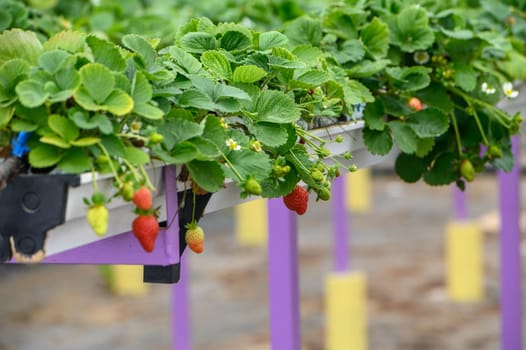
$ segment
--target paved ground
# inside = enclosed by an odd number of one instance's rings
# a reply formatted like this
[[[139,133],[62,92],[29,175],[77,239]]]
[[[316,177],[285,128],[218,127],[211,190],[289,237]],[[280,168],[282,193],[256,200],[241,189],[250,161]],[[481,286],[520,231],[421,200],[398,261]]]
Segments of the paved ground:
[[[447,300],[444,289],[443,238],[445,224],[451,216],[451,188],[430,188],[423,184],[407,185],[389,176],[379,176],[374,179],[374,213],[352,216],[350,225],[352,245],[351,252],[353,269],[365,271],[368,277],[369,340],[371,350],[494,350],[499,348],[498,261],[498,236],[492,232],[485,235],[486,298],[481,303],[465,305],[456,304]],[[148,295],[137,297],[112,295],[105,287],[97,268],[90,266],[0,266],[0,350],[40,350],[170,349],[169,286],[152,285]],[[192,256],[190,261],[193,340],[196,350],[256,350],[269,348],[266,252],[264,248],[242,248],[234,240],[232,210],[227,210],[206,217],[202,222],[207,234],[207,249],[202,256]],[[313,207],[300,221],[301,300],[303,347],[307,350],[323,350],[324,319],[323,312],[323,294],[324,278],[331,268],[330,205],[323,203]],[[470,216],[477,218],[494,210],[497,206],[495,177],[485,175],[469,188]]]

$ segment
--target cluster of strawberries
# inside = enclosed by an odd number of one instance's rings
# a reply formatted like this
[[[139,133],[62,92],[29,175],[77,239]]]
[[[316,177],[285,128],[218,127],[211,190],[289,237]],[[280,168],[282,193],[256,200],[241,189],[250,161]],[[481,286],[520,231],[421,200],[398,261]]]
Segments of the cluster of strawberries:
[[[155,242],[159,232],[159,224],[155,215],[155,210],[152,208],[153,204],[152,193],[146,186],[142,186],[133,194],[132,201],[136,207],[137,216],[132,223],[132,230],[135,236],[143,248],[147,252],[152,252],[154,248]]]

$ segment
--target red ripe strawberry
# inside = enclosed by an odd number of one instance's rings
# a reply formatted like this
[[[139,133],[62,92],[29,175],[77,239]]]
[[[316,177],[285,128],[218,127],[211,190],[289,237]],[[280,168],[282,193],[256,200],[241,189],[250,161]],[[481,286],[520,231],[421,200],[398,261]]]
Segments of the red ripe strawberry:
[[[133,202],[137,207],[138,208],[142,210],[150,210],[153,204],[152,199],[152,195],[150,191],[146,186],[142,186],[136,191],[135,192],[132,199]]]
[[[187,230],[185,236],[185,240],[189,248],[194,252],[198,254],[204,252],[204,232],[201,227],[194,223],[187,224]]]
[[[284,202],[287,208],[296,212],[297,214],[302,215],[306,212],[308,204],[308,200],[309,196],[307,190],[300,185],[296,185],[292,192],[287,195],[283,197]]]
[[[156,238],[159,232],[159,225],[156,218],[152,213],[147,215],[138,215],[134,220],[132,224],[132,228],[134,235],[138,240],[143,248],[147,252],[152,252],[154,248]]]

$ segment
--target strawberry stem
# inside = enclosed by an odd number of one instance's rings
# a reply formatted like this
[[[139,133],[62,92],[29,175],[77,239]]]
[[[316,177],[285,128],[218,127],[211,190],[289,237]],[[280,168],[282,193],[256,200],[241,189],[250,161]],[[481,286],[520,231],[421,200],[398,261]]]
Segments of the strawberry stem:
[[[235,167],[222,151],[219,151],[221,155],[225,161],[232,170],[241,183],[242,181],[243,183],[244,179]]]
[[[156,189],[154,185],[151,182],[147,173],[145,169],[141,164],[139,167],[139,168],[145,180],[145,185],[152,191],[156,191]]]
[[[110,154],[101,142],[98,142],[97,144],[104,154],[108,159],[108,163],[116,181],[117,181],[119,185],[120,187],[123,183],[118,174],[113,164]]]
[[[462,156],[463,154],[461,140],[459,131],[456,117],[453,111],[450,114],[453,126],[455,133],[456,140],[458,153],[459,153],[459,156]]]

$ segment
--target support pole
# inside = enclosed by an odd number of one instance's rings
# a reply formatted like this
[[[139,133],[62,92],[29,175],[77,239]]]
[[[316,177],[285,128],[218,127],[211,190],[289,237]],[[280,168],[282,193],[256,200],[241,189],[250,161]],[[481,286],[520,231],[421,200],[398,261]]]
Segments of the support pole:
[[[173,350],[191,350],[191,331],[190,300],[188,291],[189,289],[189,278],[188,274],[189,270],[188,266],[189,260],[184,253],[181,258],[180,271],[180,279],[178,283],[171,285],[172,325],[172,346]]]
[[[468,219],[467,206],[467,194],[455,186],[453,189],[454,215],[454,219],[446,227],[446,278],[447,292],[451,300],[459,302],[477,302],[481,300],[484,294],[483,251],[483,235],[478,225],[474,222]]]
[[[265,246],[267,242],[268,229],[267,228],[267,200],[262,198],[259,199],[240,204],[235,207],[235,230],[238,243],[245,246]]]
[[[367,350],[367,292],[366,275],[358,271],[349,271],[349,252],[348,215],[346,204],[347,194],[344,177],[340,176],[334,180],[332,187],[332,202],[333,244],[333,261],[334,271],[327,276],[325,283],[326,333],[326,350]]]
[[[523,350],[522,328],[521,275],[521,263],[520,248],[521,244],[520,221],[520,160],[519,155],[520,141],[519,136],[514,136],[512,140],[512,148],[515,158],[515,163],[511,173],[498,172],[500,196],[499,201],[501,220],[500,245],[500,293],[501,315],[501,350]]]
[[[299,300],[299,292],[297,222],[296,214],[286,208],[280,198],[268,199],[268,222],[269,226],[268,249],[270,316],[270,326],[271,350],[301,350]]]

